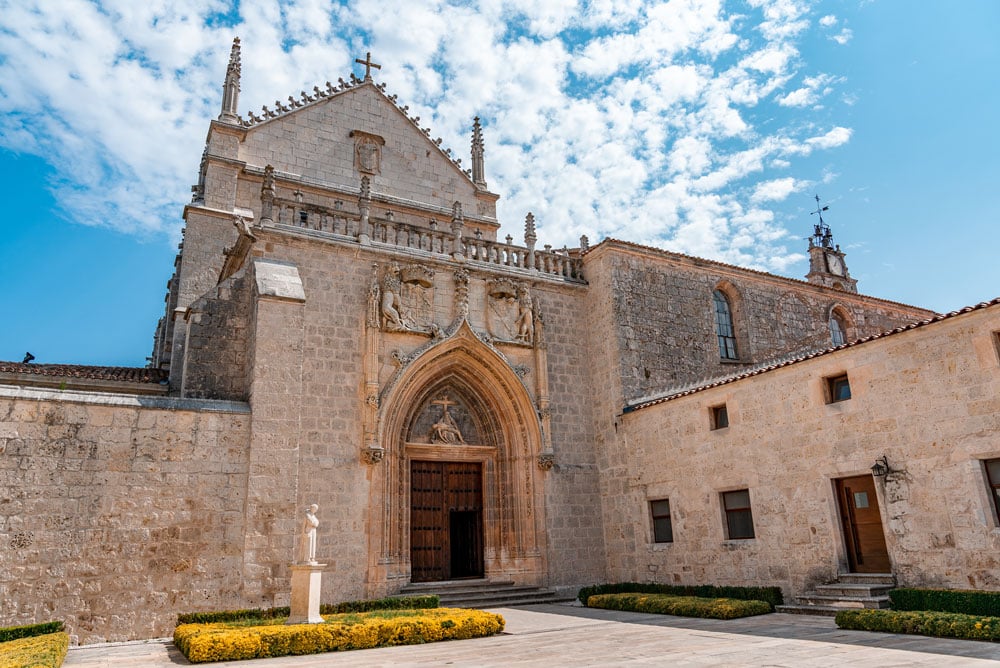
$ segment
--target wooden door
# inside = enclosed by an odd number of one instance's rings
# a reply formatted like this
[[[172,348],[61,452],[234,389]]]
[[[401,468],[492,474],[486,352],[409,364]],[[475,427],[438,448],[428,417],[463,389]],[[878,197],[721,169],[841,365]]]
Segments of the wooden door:
[[[852,572],[865,573],[890,573],[891,569],[873,477],[869,475],[852,477],[836,480],[839,508],[850,568]]]
[[[411,580],[416,583],[483,576],[482,483],[481,463],[411,461]]]

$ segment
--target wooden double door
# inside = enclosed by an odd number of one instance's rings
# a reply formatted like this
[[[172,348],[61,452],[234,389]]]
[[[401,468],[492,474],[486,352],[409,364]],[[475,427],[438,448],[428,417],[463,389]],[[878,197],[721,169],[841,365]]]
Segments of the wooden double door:
[[[428,582],[456,579],[482,577],[484,573],[483,542],[483,522],[482,463],[472,462],[411,461],[411,503],[410,524],[411,580],[415,582]]]
[[[890,573],[891,569],[873,477],[869,474],[836,480],[839,509],[851,572],[864,573]]]

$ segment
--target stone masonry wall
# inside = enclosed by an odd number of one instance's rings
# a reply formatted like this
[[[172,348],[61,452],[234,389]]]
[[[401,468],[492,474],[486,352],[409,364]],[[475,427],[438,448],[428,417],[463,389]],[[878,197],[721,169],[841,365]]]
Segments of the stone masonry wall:
[[[833,482],[838,478],[868,474],[877,457],[886,456],[895,473],[875,481],[890,560],[900,585],[1000,590],[1000,524],[988,490],[982,460],[1000,457],[1000,361],[997,333],[1000,329],[1000,304],[637,410],[624,416],[624,439],[617,445],[628,468],[607,485],[610,523],[623,528],[621,535],[609,532],[608,553],[630,555],[613,563],[611,579],[703,584],[781,585],[787,595],[800,594],[848,569]],[[725,540],[720,492],[748,488],[756,538],[748,540]],[[674,543],[653,543],[648,500],[670,499]],[[849,376],[852,399],[827,404],[824,379],[845,373]],[[725,429],[710,429],[710,407],[726,403],[731,424]]]
[[[386,464],[369,465],[362,461],[363,360],[369,284],[374,261],[383,267],[395,259],[373,248],[361,248],[269,231],[257,245],[268,259],[296,265],[305,293],[305,304],[257,303],[255,368],[251,402],[254,408],[247,542],[247,579],[255,589],[255,605],[286,603],[289,560],[297,523],[286,519],[298,508],[314,502],[320,505],[319,557],[337,576],[324,579],[323,602],[365,597],[373,585],[367,582],[371,524],[380,517],[379,510],[369,507],[371,481]],[[596,465],[593,454],[587,391],[589,373],[586,360],[583,288],[538,283],[533,292],[544,314],[549,369],[553,444],[557,464],[550,472],[535,471],[535,479],[545,487],[549,576],[553,584],[578,585],[601,577],[604,567]],[[459,266],[448,258],[423,258],[436,268],[440,282],[434,297],[436,321],[445,324],[452,315],[453,273]],[[383,333],[385,349],[379,367],[383,387],[397,368],[388,355],[394,348],[426,344],[427,337]],[[470,318],[476,328],[484,328],[484,277],[472,268]],[[506,347],[514,362],[531,365],[532,349]],[[535,371],[524,377],[530,393],[534,397]]]
[[[0,390],[0,626],[63,619],[70,634],[81,643],[160,637],[171,634],[177,612],[240,607],[248,419],[246,404],[5,388]]]
[[[795,351],[830,348],[829,315],[834,306],[846,317],[848,340],[881,332],[932,315],[930,311],[710,262],[608,241],[608,249],[598,247],[588,256],[607,253],[613,256],[606,269],[611,274],[609,288],[614,307],[615,334],[618,343],[625,403],[698,379],[736,372],[747,365],[764,361]],[[712,294],[720,285],[729,298],[735,322],[738,362],[720,361]]]
[[[355,139],[349,135],[353,129],[381,136],[387,142],[381,148],[380,173],[371,177],[372,192],[387,194],[400,199],[431,204],[450,210],[454,201],[461,202],[465,214],[475,215],[478,209],[474,186],[406,117],[371,86],[360,86],[318,103],[249,129],[241,146],[238,159],[261,168],[270,163],[278,171],[294,174],[355,193],[359,191],[361,175],[355,168]],[[356,200],[345,203],[350,210],[357,211]]]
[[[193,303],[187,319],[186,352],[183,369],[182,396],[196,398],[246,400],[249,392],[248,379],[251,297],[252,291],[251,280],[245,268],[239,274],[227,280]]]
[[[555,466],[539,478],[545,484],[548,551],[549,586],[575,588],[604,579],[605,559],[598,470],[595,448],[594,421],[588,388],[592,381],[589,350],[586,345],[588,330],[586,292],[582,290],[548,289],[539,286],[534,293],[539,300],[545,323],[545,335],[549,380],[552,442],[555,455]]]

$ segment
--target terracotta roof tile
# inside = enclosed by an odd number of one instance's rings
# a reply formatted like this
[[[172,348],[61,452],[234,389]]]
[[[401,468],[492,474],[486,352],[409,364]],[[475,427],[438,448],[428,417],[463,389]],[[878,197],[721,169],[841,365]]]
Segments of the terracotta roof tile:
[[[623,412],[630,412],[672,400],[770,371],[841,350],[853,347],[952,318],[966,313],[1000,305],[1000,296],[990,301],[981,303],[944,314],[940,314],[877,334],[861,338],[835,347],[807,352],[794,357],[781,359],[755,367],[750,370],[704,382],[695,386],[677,390],[669,390],[660,397],[641,401],[625,406]]]
[[[79,379],[129,382],[136,383],[160,383],[168,379],[168,372],[160,369],[128,367],[95,366],[64,364],[45,364],[23,363],[0,361],[0,373],[35,375]]]

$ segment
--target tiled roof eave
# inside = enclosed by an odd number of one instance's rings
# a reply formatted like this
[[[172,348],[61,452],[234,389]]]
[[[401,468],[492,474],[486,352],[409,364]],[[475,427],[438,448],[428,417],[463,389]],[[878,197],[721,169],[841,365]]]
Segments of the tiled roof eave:
[[[1000,306],[1000,297],[944,314],[940,314],[886,331],[851,341],[839,346],[803,353],[791,358],[782,359],[761,365],[740,373],[722,376],[710,381],[677,390],[669,390],[659,396],[641,399],[625,406],[622,412],[628,413],[683,397],[789,366],[805,361],[916,329],[947,320],[975,311]]]

